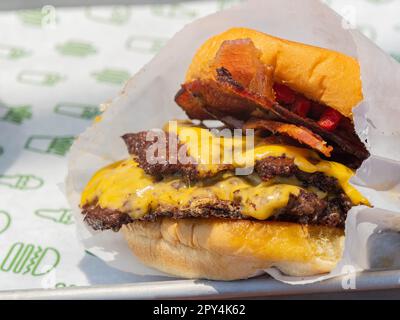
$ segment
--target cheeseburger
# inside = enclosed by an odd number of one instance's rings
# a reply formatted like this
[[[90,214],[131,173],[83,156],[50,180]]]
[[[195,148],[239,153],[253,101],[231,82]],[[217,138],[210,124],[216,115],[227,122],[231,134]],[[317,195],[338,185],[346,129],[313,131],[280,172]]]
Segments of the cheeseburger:
[[[356,59],[334,51],[280,39],[251,29],[235,28],[213,37],[204,43],[196,53],[186,75],[185,80],[174,99],[190,119],[168,123],[163,129],[126,134],[122,137],[127,147],[127,158],[99,170],[90,180],[82,193],[81,207],[85,222],[93,229],[121,231],[133,253],[146,265],[178,277],[223,280],[243,279],[255,276],[265,269],[275,267],[288,276],[309,276],[330,272],[337,264],[343,252],[345,219],[351,207],[370,204],[349,182],[355,171],[370,156],[366,148],[355,132],[352,111],[363,99],[359,65]],[[218,120],[218,129],[207,120]]]

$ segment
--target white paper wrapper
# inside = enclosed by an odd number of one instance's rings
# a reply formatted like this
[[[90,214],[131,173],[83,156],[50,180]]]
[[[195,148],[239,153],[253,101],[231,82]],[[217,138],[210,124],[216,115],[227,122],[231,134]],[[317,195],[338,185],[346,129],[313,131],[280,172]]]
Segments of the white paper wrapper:
[[[209,37],[232,27],[250,27],[277,36],[335,50],[357,57],[360,61],[365,99],[355,112],[356,127],[360,136],[367,140],[372,156],[357,173],[354,182],[376,207],[372,208],[361,207],[353,208],[346,223],[346,242],[344,255],[337,268],[328,275],[304,279],[284,276],[275,269],[265,270],[279,280],[294,284],[299,284],[321,280],[347,273],[372,268],[371,262],[393,268],[400,259],[393,254],[393,238],[376,236],[388,229],[400,232],[400,162],[400,134],[397,122],[400,118],[400,82],[400,68],[397,63],[357,31],[348,29],[341,17],[319,1],[311,0],[285,0],[273,1],[253,0],[227,11],[201,19],[187,26],[172,39],[159,55],[130,80],[121,94],[110,104],[101,121],[82,134],[71,149],[67,182],[67,195],[78,222],[78,233],[86,248],[111,265],[122,270],[142,275],[161,275],[158,271],[143,266],[130,252],[120,233],[108,232],[94,233],[83,224],[78,206],[81,192],[95,171],[108,164],[127,157],[127,151],[120,136],[128,132],[160,127],[169,119],[186,117],[174,103],[173,98],[198,47]]]

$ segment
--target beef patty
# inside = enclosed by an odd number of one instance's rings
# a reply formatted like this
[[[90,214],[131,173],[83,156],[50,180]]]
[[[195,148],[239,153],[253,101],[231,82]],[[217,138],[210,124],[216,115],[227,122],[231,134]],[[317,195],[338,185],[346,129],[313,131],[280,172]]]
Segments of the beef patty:
[[[256,162],[255,171],[262,181],[266,181],[278,177],[295,177],[301,182],[303,187],[315,187],[330,195],[324,199],[319,198],[314,192],[302,190],[298,196],[291,195],[287,205],[283,208],[276,211],[268,220],[343,228],[348,212],[352,206],[351,201],[343,191],[336,178],[326,176],[322,173],[307,173],[300,170],[294,163],[293,159],[283,156],[279,157],[267,157]],[[211,177],[211,174],[201,175],[197,165],[194,161],[188,164],[172,163],[169,158],[170,135],[166,135],[166,151],[162,160],[155,163],[148,161],[147,152],[154,142],[146,140],[148,131],[124,135],[123,138],[128,148],[129,153],[133,155],[139,166],[148,174],[160,180],[167,176],[177,175],[189,182]],[[241,214],[240,202],[236,201],[211,200],[200,205],[175,208],[159,208],[137,220],[144,221],[154,221],[158,218],[169,217],[176,219],[193,218],[210,218],[210,217],[235,220],[242,219],[254,220],[254,218]],[[128,213],[99,207],[96,200],[91,203],[84,205],[81,212],[85,215],[84,221],[96,230],[103,230],[110,229],[117,231],[124,225],[135,221]],[[212,175],[217,175],[223,172],[233,170],[233,166],[221,165]]]
[[[240,220],[244,219],[251,220],[255,220],[251,217],[247,216],[241,214],[240,204],[236,202],[220,201],[212,201],[195,207],[159,209],[139,219],[133,219],[126,213],[116,210],[101,208],[96,201],[83,207],[82,212],[85,216],[84,220],[88,224],[95,230],[103,230],[110,229],[117,231],[124,225],[132,222],[136,220],[143,221],[154,221],[158,218],[164,217],[168,217],[176,219],[193,218],[208,218],[212,217],[225,219]],[[291,195],[288,203],[286,207],[278,210],[268,221],[277,221],[316,225],[343,228],[348,212],[352,206],[351,202],[345,194],[339,194],[335,197],[329,200],[321,199],[313,192],[302,191],[298,196]]]
[[[165,135],[165,149],[161,158],[156,161],[151,160],[149,149],[156,141],[147,141],[148,131],[144,131],[133,134],[127,134],[122,137],[126,143],[129,153],[134,157],[138,164],[147,174],[160,179],[167,176],[176,175],[183,177],[184,180],[193,182],[200,179],[209,178],[220,173],[234,170],[233,166],[229,165],[217,165],[217,169],[210,173],[205,173],[199,169],[199,165],[193,160],[187,164],[182,164],[182,161],[173,161],[169,158],[171,154],[169,149],[171,144],[177,145],[177,138],[174,134]],[[341,188],[336,178],[326,176],[322,173],[307,173],[300,170],[294,163],[293,159],[283,156],[279,157],[267,157],[255,163],[255,171],[263,181],[267,181],[277,177],[289,177],[294,176],[302,182],[304,187],[314,186],[325,192],[330,192],[337,193],[341,192]],[[176,140],[172,143],[170,139]],[[155,156],[161,157],[157,153]]]

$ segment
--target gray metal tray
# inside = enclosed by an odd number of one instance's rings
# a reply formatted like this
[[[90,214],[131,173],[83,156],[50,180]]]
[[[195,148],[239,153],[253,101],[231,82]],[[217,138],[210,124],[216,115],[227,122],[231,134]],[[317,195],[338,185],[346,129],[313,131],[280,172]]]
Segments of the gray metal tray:
[[[361,298],[365,298],[364,292],[370,292],[370,298],[383,298],[400,299],[400,271],[396,271],[384,271],[364,272],[356,275],[356,289],[344,290],[342,284],[343,278],[337,278],[315,284],[295,286],[285,284],[267,277],[262,277],[249,280],[229,282],[222,282],[191,280],[161,281],[120,285],[80,287],[51,290],[32,290],[0,291],[0,299],[129,299],[221,299],[244,298],[297,298],[300,294],[302,298],[310,295],[316,298],[350,298]],[[340,293],[336,296],[326,294]],[[386,290],[384,296],[380,290]]]

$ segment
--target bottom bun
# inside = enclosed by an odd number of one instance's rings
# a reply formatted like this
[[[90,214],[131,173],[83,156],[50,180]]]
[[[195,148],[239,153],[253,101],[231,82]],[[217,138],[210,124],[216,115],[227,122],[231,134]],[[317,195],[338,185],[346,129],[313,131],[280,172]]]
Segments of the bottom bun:
[[[169,274],[180,277],[216,280],[232,280],[245,279],[259,275],[262,270],[272,267],[276,267],[286,275],[295,276],[309,276],[329,272],[336,266],[342,255],[344,242],[344,231],[339,229],[317,226],[306,226],[298,224],[277,222],[239,221],[212,219],[185,219],[177,220],[163,217],[155,222],[134,222],[123,227],[122,231],[131,250],[144,264]]]

